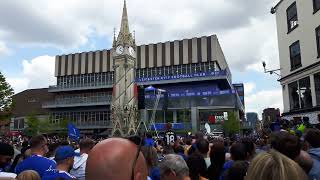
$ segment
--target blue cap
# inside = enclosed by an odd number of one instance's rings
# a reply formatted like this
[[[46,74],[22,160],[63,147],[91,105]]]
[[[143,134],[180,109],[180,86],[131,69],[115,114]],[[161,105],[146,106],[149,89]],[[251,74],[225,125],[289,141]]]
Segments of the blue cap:
[[[57,148],[55,156],[55,161],[59,161],[64,160],[68,158],[76,156],[80,156],[80,153],[76,153],[72,147],[70,146],[62,146],[58,148]]]

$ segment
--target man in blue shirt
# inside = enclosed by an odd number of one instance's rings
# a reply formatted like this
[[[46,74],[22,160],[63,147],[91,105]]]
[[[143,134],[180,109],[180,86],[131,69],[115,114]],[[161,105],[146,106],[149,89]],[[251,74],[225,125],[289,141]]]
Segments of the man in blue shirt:
[[[32,137],[30,141],[32,156],[29,157],[17,165],[15,170],[16,174],[18,174],[26,170],[33,170],[35,171],[42,177],[45,171],[49,169],[54,169],[56,168],[56,164],[54,161],[44,157],[48,151],[47,141],[45,137],[41,135],[37,135],[39,136]]]
[[[80,155],[79,153],[75,153],[73,148],[70,146],[61,146],[56,150],[55,159],[56,163],[57,161],[57,165],[56,169],[50,169],[45,172],[42,178],[42,180],[53,180],[60,179],[69,180],[73,180],[77,178],[68,173],[71,169],[73,165],[74,161],[74,156],[78,156]]]

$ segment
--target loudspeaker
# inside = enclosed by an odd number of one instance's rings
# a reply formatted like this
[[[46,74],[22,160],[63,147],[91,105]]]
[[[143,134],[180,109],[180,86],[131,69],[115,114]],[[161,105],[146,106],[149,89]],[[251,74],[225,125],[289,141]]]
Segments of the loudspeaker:
[[[144,86],[139,86],[138,89],[138,109],[145,109],[145,91]]]

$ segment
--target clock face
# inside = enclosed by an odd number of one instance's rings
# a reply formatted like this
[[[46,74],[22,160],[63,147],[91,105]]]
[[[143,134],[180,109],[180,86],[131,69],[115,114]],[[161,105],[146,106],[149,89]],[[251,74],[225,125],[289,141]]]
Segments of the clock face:
[[[134,48],[130,47],[129,48],[129,52],[131,56],[134,56],[135,55],[135,51]]]
[[[119,45],[116,49],[116,53],[119,54],[123,54],[124,50],[123,46]]]

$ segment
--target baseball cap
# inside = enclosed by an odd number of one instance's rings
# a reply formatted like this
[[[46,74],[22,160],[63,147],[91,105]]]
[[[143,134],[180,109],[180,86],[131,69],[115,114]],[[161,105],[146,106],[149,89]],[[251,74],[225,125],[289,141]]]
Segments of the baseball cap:
[[[59,147],[56,151],[55,157],[55,161],[59,161],[64,160],[68,158],[76,156],[80,156],[80,153],[76,153],[72,147],[70,146],[63,146]]]

